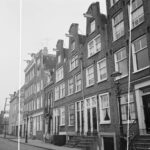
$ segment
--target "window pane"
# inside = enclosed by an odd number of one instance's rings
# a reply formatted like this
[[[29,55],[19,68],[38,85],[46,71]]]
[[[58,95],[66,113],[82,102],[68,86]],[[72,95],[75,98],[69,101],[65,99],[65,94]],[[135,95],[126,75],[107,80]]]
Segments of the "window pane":
[[[136,56],[137,62],[137,69],[140,69],[148,66],[149,64],[149,59],[148,55],[149,57],[148,53],[148,49],[147,48],[143,50],[138,52]]]

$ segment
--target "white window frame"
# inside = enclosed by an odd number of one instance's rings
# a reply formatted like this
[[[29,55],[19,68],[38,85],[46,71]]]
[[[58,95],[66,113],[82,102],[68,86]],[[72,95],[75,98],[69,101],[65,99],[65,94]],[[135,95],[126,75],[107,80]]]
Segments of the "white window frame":
[[[60,95],[60,91],[59,86],[56,86],[55,89],[55,101],[59,99]]]
[[[103,59],[97,62],[97,79],[98,81],[96,82],[101,82],[107,80],[107,65],[106,58]],[[106,75],[106,77],[102,79],[100,78],[101,74],[101,70],[102,70],[105,69]],[[104,66],[101,68],[100,69],[100,64],[104,62],[105,60],[105,66]]]
[[[110,124],[111,122],[111,115],[110,114],[111,114],[110,110],[110,106],[109,93],[102,93],[104,94],[99,94],[99,102],[100,116],[100,124]],[[109,112],[109,114],[110,120],[106,121],[101,119],[103,118],[102,114],[103,116],[102,110],[104,109],[109,109],[108,114]],[[108,104],[109,106],[105,108],[102,108],[102,104],[101,99],[102,101],[101,97],[104,96],[106,95],[108,100]]]
[[[124,16],[123,11],[122,11],[118,13],[112,18],[112,25],[113,37],[113,41],[115,41],[119,39],[123,36],[124,36],[125,32],[124,23],[124,18],[123,14]],[[122,19],[118,19],[120,18],[121,15],[122,17]],[[115,20],[117,20],[116,22],[115,24]],[[118,31],[116,30],[119,29]]]
[[[68,95],[72,95],[74,92],[74,78],[73,77],[69,79],[68,82]]]
[[[89,41],[87,45],[88,49],[88,58],[89,58],[94,55],[100,51],[101,51],[101,38],[100,34],[98,35],[90,41]],[[100,43],[96,44],[98,43],[96,42],[99,37],[100,39]],[[92,47],[91,45],[92,42]]]
[[[75,75],[75,93],[81,91],[82,87],[82,80],[81,73],[79,73]],[[79,75],[80,77],[81,78],[78,77]],[[80,88],[79,89],[79,87],[80,87]]]
[[[91,23],[90,21],[90,34],[93,33],[96,29],[96,21],[94,19]]]
[[[123,107],[123,106],[127,106],[128,108],[128,101],[124,102],[123,101],[124,98],[128,99],[128,94],[124,94],[122,95],[121,96],[120,101],[121,105],[121,109],[122,121],[124,124],[128,123],[128,115],[127,117],[128,111],[127,113],[128,109],[127,111],[125,108],[126,114],[123,114],[123,110],[124,112]],[[129,121],[131,124],[136,118],[135,105],[134,96],[133,98],[133,93],[130,93],[130,103],[129,101],[130,108],[132,106],[133,107],[134,105],[134,111],[132,112],[133,113],[135,114],[132,114],[133,116],[130,117],[134,117],[130,120]],[[123,120],[123,115],[125,115],[126,119],[127,120]],[[129,110],[130,114],[131,114],[131,113],[130,111]]]
[[[69,126],[74,126],[75,125],[75,104],[73,103],[69,105],[68,106],[68,110],[69,114],[68,112],[69,116]],[[74,115],[74,123],[72,125],[71,123],[71,119],[70,115]],[[69,107],[73,106],[74,107],[73,110],[71,110],[71,108]],[[73,113],[69,111],[74,111]]]
[[[90,86],[94,85],[95,81],[94,77],[94,65],[92,65],[87,68],[86,69],[86,87],[90,87]],[[93,73],[89,74],[89,70],[91,68],[93,68]],[[93,77],[89,79],[89,75],[91,76],[93,76]],[[91,84],[90,85],[90,80],[93,80]],[[93,75],[92,75],[92,74],[93,74]]]
[[[120,0],[110,0],[110,5],[111,7]]]
[[[71,43],[71,49],[72,51],[75,50],[75,41],[74,39]]]
[[[146,66],[142,68],[138,69],[138,66],[136,56],[137,53],[143,50],[146,50],[148,48],[147,45],[144,47],[142,49],[141,45],[141,41],[140,44],[140,50],[139,50],[135,52],[134,43],[138,41],[143,38],[146,38],[146,44],[147,44],[147,37],[148,36],[144,35],[138,38],[132,42],[132,51],[133,61],[133,65],[134,73],[141,71],[150,67],[150,64],[149,64]]]
[[[132,16],[132,29],[136,27],[142,23],[143,21],[144,23],[144,12],[143,1],[141,0],[136,0],[132,2],[132,15],[131,13]],[[136,18],[133,18],[137,13],[138,15],[139,10],[140,11],[141,9],[141,11],[140,15],[135,17]]]
[[[127,54],[126,47],[124,47],[122,48],[116,52],[114,53],[115,67],[115,71],[122,73],[119,68],[119,65],[118,64],[123,61],[126,60],[127,63]],[[122,51],[125,50],[126,52],[126,56],[122,58],[119,60],[117,60],[117,54],[121,52]],[[114,79],[117,80],[121,78],[126,77],[128,74],[128,65],[126,66],[127,68],[127,73],[126,74],[122,74],[119,76]],[[121,57],[122,57],[122,56],[121,55]]]
[[[61,55],[58,55],[58,65],[61,61]]]
[[[60,98],[66,97],[65,96],[65,83],[64,82],[59,85],[60,91]]]
[[[64,78],[64,73],[63,66],[62,66],[56,70],[56,83]]]
[[[65,107],[64,106],[60,108],[60,126],[64,126],[65,124]]]
[[[79,62],[78,55],[77,54],[73,56],[70,60],[70,71],[71,71],[78,67]]]

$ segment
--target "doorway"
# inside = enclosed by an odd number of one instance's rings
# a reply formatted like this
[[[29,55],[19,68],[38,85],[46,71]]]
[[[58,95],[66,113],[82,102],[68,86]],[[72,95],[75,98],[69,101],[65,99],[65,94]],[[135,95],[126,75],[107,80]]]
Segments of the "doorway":
[[[142,96],[143,104],[144,111],[145,121],[146,131],[149,135],[150,133],[150,94]]]

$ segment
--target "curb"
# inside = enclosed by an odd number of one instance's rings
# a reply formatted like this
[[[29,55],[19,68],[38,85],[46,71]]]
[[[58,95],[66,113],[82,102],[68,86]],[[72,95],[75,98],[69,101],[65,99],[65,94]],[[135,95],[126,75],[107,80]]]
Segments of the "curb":
[[[20,142],[22,144],[31,146],[44,149],[47,150],[54,150],[56,149],[51,149],[40,146],[33,145],[28,143]],[[5,139],[9,140],[10,141],[18,143],[17,142],[19,141],[12,140],[14,139],[4,138]],[[1,136],[0,138],[2,138]]]

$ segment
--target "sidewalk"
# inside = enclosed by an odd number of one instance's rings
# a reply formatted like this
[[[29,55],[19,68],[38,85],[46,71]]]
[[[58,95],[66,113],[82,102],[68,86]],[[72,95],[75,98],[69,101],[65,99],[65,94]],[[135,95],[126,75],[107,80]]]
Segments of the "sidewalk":
[[[28,139],[28,143],[25,143],[25,139],[23,138],[20,139],[20,143],[21,143],[29,145],[36,147],[43,148],[49,150],[53,150],[51,149],[56,150],[80,150],[82,149],[75,148],[71,148],[63,146],[57,146],[50,143],[46,143],[42,141],[38,140],[34,140]],[[11,141],[18,142],[18,141],[17,137],[13,136],[6,135],[6,139],[10,140]],[[4,135],[0,135],[0,138],[4,138]]]

